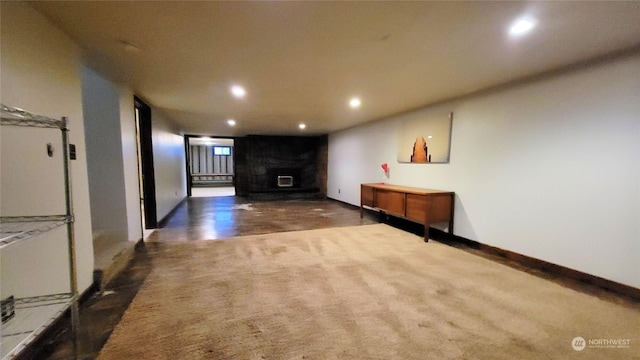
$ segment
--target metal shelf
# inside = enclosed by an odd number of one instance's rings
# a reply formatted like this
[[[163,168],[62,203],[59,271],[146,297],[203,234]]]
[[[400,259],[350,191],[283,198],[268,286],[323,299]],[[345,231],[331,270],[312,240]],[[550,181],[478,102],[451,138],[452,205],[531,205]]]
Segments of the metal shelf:
[[[5,217],[0,217],[0,249],[5,247],[41,234],[73,221],[68,215],[54,215],[52,216],[27,216]]]
[[[30,343],[35,339],[54,321],[61,316],[63,312],[69,308],[74,302],[76,297],[71,293],[57,294],[17,299],[15,301],[15,316],[11,319],[2,325],[2,335],[0,347],[1,351],[0,356],[1,359],[10,359],[19,353]]]
[[[65,187],[59,190],[64,191],[66,215],[24,216],[10,216],[0,217],[0,249],[40,235],[64,225],[66,225],[69,274],[69,293],[18,298],[13,300],[13,316],[8,312],[11,296],[3,302],[4,320],[0,333],[0,360],[12,359],[17,356],[31,343],[40,336],[51,323],[57,319],[68,309],[70,310],[73,335],[75,339],[79,320],[77,299],[78,295],[75,244],[71,175],[68,118],[55,119],[30,113],[25,110],[0,104],[0,126],[13,126],[56,129],[61,132],[62,140],[64,175]],[[38,238],[47,241],[46,237]]]
[[[33,114],[21,109],[0,104],[1,121],[1,125],[48,128],[66,129],[67,125],[65,119],[56,119]]]

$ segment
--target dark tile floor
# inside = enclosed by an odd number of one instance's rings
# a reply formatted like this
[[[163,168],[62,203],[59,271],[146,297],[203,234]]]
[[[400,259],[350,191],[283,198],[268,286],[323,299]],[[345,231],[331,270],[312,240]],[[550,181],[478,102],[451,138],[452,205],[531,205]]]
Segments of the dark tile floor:
[[[364,218],[360,220],[360,211],[355,207],[331,200],[250,201],[240,197],[223,197],[197,198],[193,197],[181,204],[161,228],[156,230],[145,242],[138,245],[127,267],[103,289],[81,304],[79,320],[80,325],[76,335],[77,340],[74,346],[69,320],[64,321],[51,332],[36,350],[24,358],[57,360],[66,359],[95,359],[153,267],[152,257],[155,248],[170,242],[201,240],[222,240],[236,236],[369,224],[377,223],[377,217],[366,211]]]
[[[223,239],[235,236],[249,235],[355,225],[370,223],[374,221],[369,218],[361,220],[359,216],[359,210],[355,207],[331,200],[291,200],[269,201],[250,201],[245,198],[237,197],[194,198],[189,199],[173,213],[161,230],[151,235],[148,241],[169,241],[214,240]]]

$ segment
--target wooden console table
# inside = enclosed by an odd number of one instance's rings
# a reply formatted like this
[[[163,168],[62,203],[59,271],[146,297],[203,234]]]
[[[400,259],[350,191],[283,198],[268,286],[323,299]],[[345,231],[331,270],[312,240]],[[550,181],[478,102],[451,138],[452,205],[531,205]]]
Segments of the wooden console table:
[[[424,234],[424,241],[427,242],[429,238],[429,226],[431,223],[448,221],[448,232],[453,235],[454,209],[454,192],[401,186],[377,183],[371,183],[369,184],[361,184],[361,219],[363,215],[364,206],[390,215],[410,220],[424,225],[425,229]]]

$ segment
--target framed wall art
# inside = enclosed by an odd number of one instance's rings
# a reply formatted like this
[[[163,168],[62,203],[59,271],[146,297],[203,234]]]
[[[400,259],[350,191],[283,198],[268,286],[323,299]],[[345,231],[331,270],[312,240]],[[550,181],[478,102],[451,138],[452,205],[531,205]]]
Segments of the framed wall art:
[[[451,135],[453,116],[453,112],[434,114],[418,118],[405,121],[402,127],[398,149],[397,161],[401,163],[420,163],[427,164],[432,163],[436,164],[449,163],[450,159]]]

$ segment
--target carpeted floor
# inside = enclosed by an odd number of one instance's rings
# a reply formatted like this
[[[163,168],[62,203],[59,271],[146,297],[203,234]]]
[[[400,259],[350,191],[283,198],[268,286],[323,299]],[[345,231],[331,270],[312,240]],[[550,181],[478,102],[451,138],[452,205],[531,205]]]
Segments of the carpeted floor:
[[[640,359],[640,306],[618,304],[572,290],[517,270],[433,241],[425,244],[420,237],[382,224],[238,237],[227,240],[152,245],[153,270],[101,352],[99,359],[497,359]],[[573,350],[572,339],[584,337],[586,347],[581,351]]]

